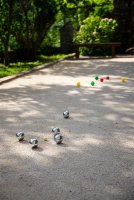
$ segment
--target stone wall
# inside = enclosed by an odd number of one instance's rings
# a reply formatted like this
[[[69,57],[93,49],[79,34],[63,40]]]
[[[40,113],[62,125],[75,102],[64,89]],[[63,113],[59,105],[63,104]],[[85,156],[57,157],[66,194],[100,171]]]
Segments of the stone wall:
[[[118,23],[118,27],[116,36],[117,40],[121,42],[123,44],[122,47],[123,51],[128,48],[134,46],[134,0],[114,0],[114,17],[117,21]]]

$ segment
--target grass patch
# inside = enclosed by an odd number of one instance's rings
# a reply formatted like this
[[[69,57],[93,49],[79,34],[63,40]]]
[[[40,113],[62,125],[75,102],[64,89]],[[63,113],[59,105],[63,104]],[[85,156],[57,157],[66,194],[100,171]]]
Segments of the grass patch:
[[[6,67],[2,64],[0,64],[0,78],[2,78],[8,76],[20,74],[22,72],[30,70],[33,68],[34,68],[42,64],[49,63],[49,62],[53,62],[62,58],[64,58],[68,57],[68,55],[60,54],[57,55],[49,56],[40,55],[37,60],[38,61],[30,62],[24,62],[10,63],[9,66]]]

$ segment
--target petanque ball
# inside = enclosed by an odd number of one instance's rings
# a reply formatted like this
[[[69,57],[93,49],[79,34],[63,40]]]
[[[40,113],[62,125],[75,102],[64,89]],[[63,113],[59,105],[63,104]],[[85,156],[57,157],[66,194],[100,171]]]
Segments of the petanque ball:
[[[17,131],[16,136],[20,142],[21,141],[24,140],[24,135],[25,137],[24,132],[18,132]]]
[[[64,119],[65,118],[69,118],[69,111],[67,110],[63,112]]]
[[[52,130],[53,133],[60,133],[60,128],[56,127],[55,126]]]
[[[63,140],[63,136],[59,133],[55,133],[54,136],[54,140],[57,144],[61,144]]]
[[[32,145],[32,148],[36,148],[38,145],[38,140],[36,139],[32,139],[28,142]]]

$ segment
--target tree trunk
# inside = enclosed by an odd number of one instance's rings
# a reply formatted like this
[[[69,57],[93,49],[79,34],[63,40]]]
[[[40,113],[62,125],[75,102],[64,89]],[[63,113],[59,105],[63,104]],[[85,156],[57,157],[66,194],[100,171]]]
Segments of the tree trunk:
[[[9,65],[9,59],[8,48],[8,44],[9,43],[5,44],[4,49],[4,65],[7,66]]]
[[[7,34],[5,34],[4,47],[4,62],[5,66],[9,65],[9,55],[8,51],[9,43],[11,32],[11,28],[13,16],[13,4],[10,0],[9,3],[9,11],[7,25]]]
[[[134,44],[134,0],[114,0],[114,16],[117,21],[118,25],[117,32],[116,37],[117,35],[117,40],[121,42],[122,43],[122,47],[123,51],[128,48],[132,47]]]

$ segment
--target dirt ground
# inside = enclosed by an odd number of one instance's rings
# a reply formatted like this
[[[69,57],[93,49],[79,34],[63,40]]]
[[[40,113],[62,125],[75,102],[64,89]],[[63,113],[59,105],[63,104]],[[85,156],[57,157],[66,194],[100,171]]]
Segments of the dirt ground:
[[[0,86],[0,200],[104,200],[134,200],[134,58],[96,59],[83,59],[78,60],[66,60],[59,63],[50,68],[44,69]],[[64,138],[63,145],[56,145],[52,136],[51,129],[56,126],[59,127]],[[105,78],[109,74],[110,80],[103,80],[105,82],[95,81],[95,86],[91,86],[89,82],[94,81],[94,75]],[[39,142],[39,147],[33,150],[28,142],[31,138],[37,138]],[[19,143],[15,135],[17,131],[24,131],[25,135],[25,140]],[[67,108],[70,112],[70,119],[64,119],[62,114]],[[125,77],[127,82],[121,82],[120,77]],[[81,81],[81,86],[77,87],[75,83]],[[49,141],[43,141],[45,137]]]

